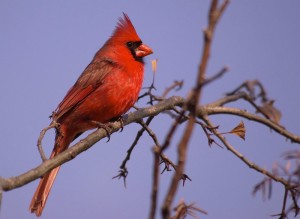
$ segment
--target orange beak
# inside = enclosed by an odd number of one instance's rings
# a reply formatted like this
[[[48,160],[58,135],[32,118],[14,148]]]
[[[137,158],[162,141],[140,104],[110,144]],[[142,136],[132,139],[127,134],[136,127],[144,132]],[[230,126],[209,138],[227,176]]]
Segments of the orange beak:
[[[144,44],[141,44],[140,46],[136,48],[135,52],[137,57],[141,58],[146,56],[152,54],[153,52],[151,48]]]

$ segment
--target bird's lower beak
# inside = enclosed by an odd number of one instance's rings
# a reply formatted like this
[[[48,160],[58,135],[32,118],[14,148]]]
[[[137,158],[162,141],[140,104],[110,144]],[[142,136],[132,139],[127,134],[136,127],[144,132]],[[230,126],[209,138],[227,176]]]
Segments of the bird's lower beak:
[[[136,48],[135,53],[136,51],[136,56],[141,58],[142,57],[152,54],[153,52],[151,48],[144,44],[141,44],[140,46]]]

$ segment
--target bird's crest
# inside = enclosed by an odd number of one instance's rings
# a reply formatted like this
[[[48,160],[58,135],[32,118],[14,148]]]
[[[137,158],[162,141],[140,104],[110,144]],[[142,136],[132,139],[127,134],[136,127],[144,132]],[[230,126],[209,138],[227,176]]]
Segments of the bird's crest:
[[[136,31],[127,14],[123,12],[123,18],[119,18],[118,24],[117,24],[116,28],[113,33],[112,38],[117,38],[121,40],[127,40],[136,41],[140,41],[140,39]]]

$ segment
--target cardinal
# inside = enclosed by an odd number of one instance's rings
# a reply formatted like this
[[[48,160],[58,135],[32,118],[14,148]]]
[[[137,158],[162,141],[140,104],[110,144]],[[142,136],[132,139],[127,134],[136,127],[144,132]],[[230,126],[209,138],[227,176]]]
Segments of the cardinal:
[[[120,117],[130,109],[136,102],[143,82],[144,70],[144,57],[152,53],[152,49],[142,42],[128,16],[124,12],[122,17],[119,21],[112,35],[95,55],[91,62],[85,69],[76,82],[67,93],[52,115],[52,120],[59,124],[56,128],[56,134],[54,147],[50,157],[50,159],[67,149],[71,142],[85,131],[96,128],[102,127],[107,123]],[[44,175],[40,181],[29,207],[30,211],[40,217],[44,208],[52,186],[60,168],[59,166]]]

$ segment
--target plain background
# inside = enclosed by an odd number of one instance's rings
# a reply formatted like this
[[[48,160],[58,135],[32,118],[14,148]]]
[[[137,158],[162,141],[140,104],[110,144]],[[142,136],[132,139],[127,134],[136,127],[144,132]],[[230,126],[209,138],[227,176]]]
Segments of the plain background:
[[[156,58],[159,60],[155,84],[158,96],[175,80],[184,80],[184,88],[174,95],[186,96],[189,90],[193,86],[202,48],[202,31],[206,26],[209,1],[153,1],[149,2],[133,1],[90,1],[0,0],[0,72],[1,76],[0,97],[0,135],[1,139],[0,154],[0,176],[7,177],[18,175],[36,166],[41,162],[36,146],[36,141],[41,129],[49,124],[49,116],[97,51],[111,34],[122,12],[127,12],[143,42],[152,47],[154,54],[147,58],[144,86],[150,85],[152,77],[150,61]],[[232,1],[218,25],[213,42],[211,58],[207,74],[212,75],[226,65],[230,67],[230,73],[204,89],[202,103],[212,102],[235,88],[245,80],[258,79],[264,84],[269,96],[276,100],[275,105],[283,114],[281,122],[287,129],[299,135],[300,115],[299,111],[300,101],[299,95],[300,69],[299,51],[300,25],[300,1]],[[119,166],[140,127],[136,123],[126,127],[123,132],[112,135],[109,144],[105,139],[97,143],[94,147],[62,167],[41,218],[147,218],[149,213],[153,156],[151,150],[153,143],[151,139],[145,135],[134,151],[128,166],[127,188],[124,188],[122,180],[112,180],[113,175],[117,175]],[[252,197],[253,186],[264,177],[247,167],[229,152],[216,146],[208,147],[206,138],[199,126],[195,131],[189,147],[187,173],[192,179],[184,188],[180,187],[174,205],[182,198],[188,203],[195,203],[210,214],[200,218],[226,218],[237,219],[268,218],[272,214],[279,213],[282,204],[283,188],[274,183],[272,199],[263,201],[260,193]],[[285,150],[298,149],[298,145],[289,143],[284,137],[280,136],[263,126],[240,118],[229,116],[215,116],[210,118],[220,126],[220,131],[228,131],[243,120],[247,129],[245,142],[235,136],[226,136],[233,146],[251,160],[270,170],[275,162],[286,164],[281,155]],[[6,219],[24,219],[35,218],[28,210],[29,203],[39,181],[35,181],[25,186],[3,194],[0,218]],[[160,115],[150,126],[157,134],[161,143],[171,123],[168,115]],[[169,172],[161,175],[159,201],[161,205],[173,172]],[[182,127],[178,132],[170,148],[165,154],[176,161],[176,146],[182,132]],[[49,153],[52,149],[54,133],[50,131],[44,141],[44,148]],[[235,106],[254,112],[250,105],[240,101]],[[145,100],[136,104],[141,107],[145,106]]]

